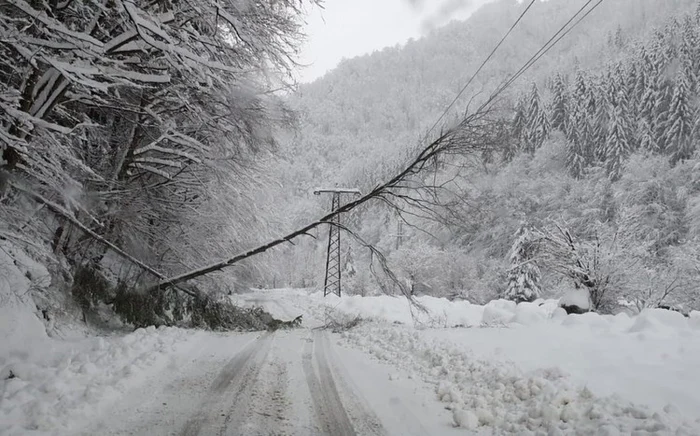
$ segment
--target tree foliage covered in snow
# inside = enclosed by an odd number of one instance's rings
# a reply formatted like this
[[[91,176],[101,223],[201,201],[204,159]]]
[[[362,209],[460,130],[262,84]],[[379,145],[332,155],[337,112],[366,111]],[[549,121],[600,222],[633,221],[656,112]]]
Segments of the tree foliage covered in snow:
[[[251,2],[243,0],[208,1],[191,3],[83,0],[54,2],[11,0],[0,3],[0,169],[4,208],[2,219],[3,231],[13,234],[27,233],[33,210],[21,193],[25,189],[64,206],[71,219],[39,210],[46,225],[34,226],[34,237],[51,243],[54,251],[75,266],[89,264],[98,270],[113,263],[103,246],[80,230],[72,219],[78,220],[95,233],[167,275],[193,266],[205,259],[250,243],[270,231],[263,219],[266,180],[279,129],[289,127],[294,119],[276,91],[292,86],[304,1]],[[10,220],[11,214],[28,216],[26,220]]]
[[[504,296],[506,299],[518,302],[532,302],[540,296],[541,292],[539,285],[540,277],[540,271],[535,259],[537,251],[537,244],[528,225],[523,223],[516,234],[515,239],[509,255],[511,267],[508,272],[508,282]]]

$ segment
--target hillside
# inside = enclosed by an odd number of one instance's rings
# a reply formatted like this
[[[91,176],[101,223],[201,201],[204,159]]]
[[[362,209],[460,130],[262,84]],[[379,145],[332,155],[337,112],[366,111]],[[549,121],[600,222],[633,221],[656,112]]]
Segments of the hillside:
[[[587,262],[604,263],[606,271],[587,271],[592,275],[601,274],[617,296],[645,304],[668,302],[698,304],[691,286],[697,254],[694,209],[698,203],[694,171],[696,134],[691,131],[697,119],[697,18],[695,1],[665,2],[659,11],[657,2],[616,0],[606,2],[521,78],[500,102],[497,118],[509,125],[509,137],[479,162],[465,156],[444,162],[440,176],[453,181],[451,222],[446,225],[412,217],[410,208],[404,210],[410,232],[401,250],[396,250],[396,214],[377,205],[345,217],[366,240],[381,247],[407,282],[429,282],[437,294],[463,291],[478,302],[506,292],[514,244],[525,228],[542,238],[567,227]],[[454,22],[424,38],[344,62],[319,80],[300,87],[291,104],[300,111],[301,126],[295,138],[284,146],[284,168],[291,168],[295,178],[289,182],[303,202],[320,213],[321,202],[310,198],[304,188],[337,183],[367,189],[400,164],[523,9],[517,2],[501,1],[486,5],[465,22]],[[574,2],[538,2],[456,105],[451,117],[458,117],[471,99],[482,100],[505,75],[519,68],[580,6]],[[580,273],[540,258],[541,292],[554,295],[581,284]],[[373,279],[366,269],[370,258],[350,243],[350,269],[365,289]],[[291,286],[318,279],[318,271],[289,269],[281,259],[276,268]],[[685,123],[680,136],[671,137],[670,106],[686,105],[675,114]],[[324,241],[320,236],[314,262],[320,264]],[[686,94],[673,100],[679,85]],[[608,137],[623,126],[622,137]],[[678,64],[688,64],[687,72],[679,73]],[[669,286],[677,299],[664,295]],[[308,241],[301,250],[307,251],[314,243]],[[444,169],[451,165],[461,167],[458,171]],[[617,95],[624,91],[623,107]],[[309,216],[295,212],[286,216]],[[606,304],[615,304],[611,294]],[[642,101],[647,96],[647,113]]]

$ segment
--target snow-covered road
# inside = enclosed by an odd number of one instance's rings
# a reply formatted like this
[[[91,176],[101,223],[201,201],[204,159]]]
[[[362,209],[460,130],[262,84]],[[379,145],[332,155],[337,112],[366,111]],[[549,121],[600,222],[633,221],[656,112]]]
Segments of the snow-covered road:
[[[436,403],[426,410],[424,403],[427,388],[414,380],[412,390],[406,384],[392,385],[389,380],[390,368],[369,360],[368,356],[338,347],[330,333],[318,330],[300,329],[253,335],[247,334],[211,335],[179,358],[174,355],[167,369],[155,375],[146,383],[130,392],[92,423],[77,433],[83,435],[300,435],[395,435],[447,434],[457,431],[450,426],[449,414]],[[365,379],[368,375],[373,382],[367,384]]]

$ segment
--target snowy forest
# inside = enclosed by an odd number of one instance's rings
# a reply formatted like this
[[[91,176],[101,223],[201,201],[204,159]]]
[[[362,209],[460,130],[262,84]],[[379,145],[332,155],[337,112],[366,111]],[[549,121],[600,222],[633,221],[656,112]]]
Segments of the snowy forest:
[[[367,192],[402,169],[426,143],[455,127],[580,8],[572,2],[541,2],[538,14],[527,15],[444,117],[439,116],[468,78],[527,5],[507,0],[489,3],[463,22],[452,22],[419,39],[343,62],[313,83],[296,84],[294,77],[305,11],[319,4],[291,1],[245,5],[234,2],[192,5],[86,1],[44,3],[9,0],[0,5],[2,138],[0,237],[49,267],[51,285],[34,296],[43,311],[82,316],[108,307],[133,318],[134,306],[147,306],[176,322],[200,297],[236,293],[252,287],[315,287],[323,280],[327,229],[320,226],[290,243],[180,285],[158,288],[158,281],[250,249],[329,213],[329,199],[311,195],[316,186],[347,186]],[[700,4],[693,0],[667,1],[662,9],[652,0],[617,0],[604,3],[490,104],[476,146],[450,148],[393,189],[391,200],[365,202],[341,217],[348,234],[342,252],[345,293],[367,295],[407,292],[464,299],[481,304],[502,297],[518,301],[560,296],[575,288],[588,291],[594,309],[605,313],[664,305],[686,311],[700,308],[700,183],[699,176]]]
[[[665,2],[663,13],[653,14],[654,1],[617,1],[604,4],[591,14],[593,21],[581,24],[510,89],[493,110],[495,143],[481,153],[448,157],[439,163],[419,184],[441,187],[434,208],[405,204],[396,209],[373,205],[344,217],[364,238],[382,249],[398,276],[409,283],[420,283],[434,295],[463,298],[482,303],[503,296],[519,301],[545,296],[559,296],[574,288],[588,289],[595,309],[614,313],[623,305],[637,310],[658,305],[698,308],[698,297],[698,217],[698,93],[700,5],[695,2]],[[525,5],[504,1],[487,5],[464,23],[454,22],[425,38],[346,62],[316,82],[301,86],[291,103],[302,116],[298,135],[291,141],[289,186],[297,186],[304,199],[304,188],[332,181],[365,189],[398,164],[449,102],[467,76],[494,45],[488,35],[504,33]],[[580,6],[572,3],[546,2],[537,16],[526,17],[472,86],[474,92],[461,98],[462,107],[475,106],[507,73],[516,70],[561,22]],[[367,266],[371,259],[351,244],[347,254],[346,276],[353,292],[380,292]],[[301,286],[318,281],[317,260],[306,271],[280,257],[275,272],[286,285]],[[407,235],[397,238],[400,221]]]

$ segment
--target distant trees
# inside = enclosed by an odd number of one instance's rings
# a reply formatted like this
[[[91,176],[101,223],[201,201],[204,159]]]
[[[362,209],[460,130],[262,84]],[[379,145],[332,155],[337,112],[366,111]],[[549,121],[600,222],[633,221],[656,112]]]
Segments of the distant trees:
[[[693,130],[698,118],[698,72],[700,68],[700,51],[697,47],[700,33],[691,15],[673,21],[661,31],[656,31],[647,43],[637,43],[634,51],[627,52],[624,59],[597,75],[586,74],[578,70],[568,90],[560,73],[555,74],[548,109],[553,128],[566,132],[568,147],[567,166],[574,177],[580,177],[589,166],[598,165],[605,167],[612,180],[617,180],[627,156],[638,149],[667,156],[672,165],[690,158],[695,151],[698,140]],[[619,29],[614,40],[620,40]],[[566,95],[572,95],[568,101]]]

